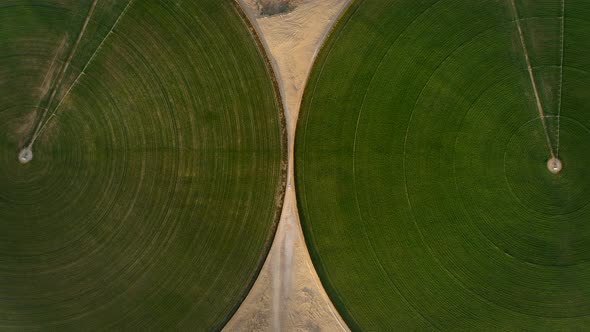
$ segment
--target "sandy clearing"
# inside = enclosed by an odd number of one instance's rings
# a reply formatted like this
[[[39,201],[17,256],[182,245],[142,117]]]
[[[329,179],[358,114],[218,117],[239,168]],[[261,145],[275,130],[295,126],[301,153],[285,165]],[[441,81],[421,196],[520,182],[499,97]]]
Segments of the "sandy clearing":
[[[294,172],[293,159],[295,129],[304,88],[315,58],[321,46],[339,17],[348,6],[352,0],[293,0],[294,9],[288,13],[271,16],[261,16],[258,11],[256,0],[237,0],[244,10],[257,31],[273,65],[282,95],[287,126],[289,152],[288,183],[281,218],[270,253],[256,282],[244,302],[226,326],[223,331],[348,331],[346,325],[334,307],[323,288],[311,261],[303,236],[299,218],[293,181]]]

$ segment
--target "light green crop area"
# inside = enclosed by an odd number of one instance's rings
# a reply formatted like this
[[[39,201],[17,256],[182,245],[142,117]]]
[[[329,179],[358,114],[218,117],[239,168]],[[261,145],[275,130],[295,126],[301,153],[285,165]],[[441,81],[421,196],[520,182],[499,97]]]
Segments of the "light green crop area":
[[[590,116],[590,3],[586,0],[480,0],[361,0],[355,1],[331,35],[318,58],[305,93],[297,132],[296,151],[296,176],[300,211],[307,242],[325,288],[351,328],[371,331],[450,330],[473,331],[502,330],[583,330],[590,326]],[[564,169],[554,175],[546,166],[553,154],[561,160]]]
[[[270,247],[282,201],[285,171],[285,145],[280,104],[269,69],[253,35],[233,2],[216,0],[182,1],[123,0],[71,1],[4,0],[0,4],[0,330],[204,330],[221,328],[245,297]],[[22,165],[17,158],[21,149],[31,145],[34,159]]]

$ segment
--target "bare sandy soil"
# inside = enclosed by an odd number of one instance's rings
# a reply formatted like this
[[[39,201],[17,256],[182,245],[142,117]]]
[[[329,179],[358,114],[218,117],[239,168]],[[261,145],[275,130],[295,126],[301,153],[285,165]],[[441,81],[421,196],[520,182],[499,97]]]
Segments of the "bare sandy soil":
[[[298,214],[293,179],[293,148],[295,130],[302,96],[306,81],[316,56],[324,40],[335,23],[351,0],[288,0],[289,9],[273,16],[262,10],[261,5],[269,5],[269,1],[275,1],[277,5],[282,5],[286,0],[237,0],[245,11],[256,29],[268,53],[278,79],[285,108],[289,146],[289,165],[288,184],[281,218],[271,251],[255,284],[245,301],[223,331],[348,331],[347,327],[329,299],[320,282],[312,263],[304,241]]]

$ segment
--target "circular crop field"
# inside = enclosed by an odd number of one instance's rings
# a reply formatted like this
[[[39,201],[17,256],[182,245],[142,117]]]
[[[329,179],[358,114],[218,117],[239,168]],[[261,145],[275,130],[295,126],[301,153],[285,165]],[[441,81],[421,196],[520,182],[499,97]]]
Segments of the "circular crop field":
[[[248,26],[234,2],[213,0],[192,1],[110,0],[63,1],[9,0],[0,2],[0,330],[208,330],[221,328],[245,297],[268,252],[278,218],[284,190],[286,148],[281,108],[269,67]]]
[[[590,153],[590,71],[590,3],[585,0],[474,0],[361,0],[354,2],[330,36],[317,61],[306,90],[297,132],[296,153],[297,191],[302,222],[312,257],[327,291],[351,328],[366,330],[582,330],[590,325]]]

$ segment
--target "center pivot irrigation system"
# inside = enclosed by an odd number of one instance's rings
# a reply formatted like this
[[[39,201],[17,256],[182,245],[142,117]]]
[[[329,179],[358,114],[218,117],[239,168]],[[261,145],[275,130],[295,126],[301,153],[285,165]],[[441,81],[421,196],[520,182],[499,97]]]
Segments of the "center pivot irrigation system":
[[[586,0],[354,0],[320,51],[304,93],[295,144],[295,179],[301,222],[314,265],[333,303],[352,330],[587,330],[590,325],[590,145],[590,3]],[[287,152],[284,117],[275,76],[253,28],[234,1],[110,0],[59,1],[7,0],[0,5],[0,330],[169,330],[220,330],[245,298],[265,260],[279,219],[285,188]],[[285,1],[275,4],[297,10]]]
[[[307,86],[297,130],[296,153],[296,177],[301,220],[313,261],[333,302],[353,330],[554,330],[578,330],[590,327],[590,179],[589,175],[590,113],[586,111],[590,102],[590,37],[590,4],[583,0],[422,1],[402,0],[364,0],[354,2],[324,45]]]
[[[282,111],[270,66],[236,3],[229,1],[141,1],[125,0],[45,1],[11,0],[0,2],[0,218],[0,330],[214,330],[222,328],[246,296],[265,260],[278,220],[286,179],[286,147]]]

